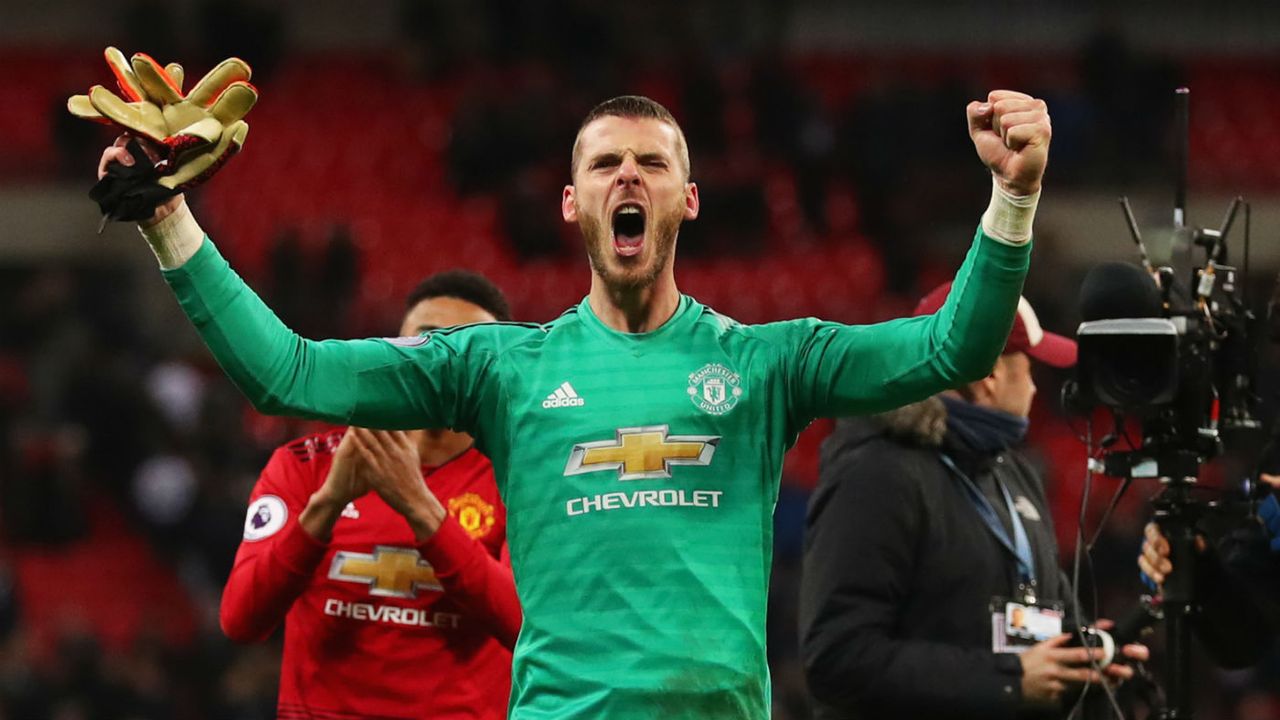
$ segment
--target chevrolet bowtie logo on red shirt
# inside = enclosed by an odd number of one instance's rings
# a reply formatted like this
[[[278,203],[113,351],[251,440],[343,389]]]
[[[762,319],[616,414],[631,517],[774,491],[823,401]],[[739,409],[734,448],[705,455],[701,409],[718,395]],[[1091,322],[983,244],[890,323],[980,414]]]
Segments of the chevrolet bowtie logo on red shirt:
[[[431,565],[421,558],[417,550],[387,546],[377,546],[372,554],[344,551],[336,553],[329,571],[329,579],[365,584],[369,587],[369,595],[386,597],[415,598],[418,590],[443,591]]]

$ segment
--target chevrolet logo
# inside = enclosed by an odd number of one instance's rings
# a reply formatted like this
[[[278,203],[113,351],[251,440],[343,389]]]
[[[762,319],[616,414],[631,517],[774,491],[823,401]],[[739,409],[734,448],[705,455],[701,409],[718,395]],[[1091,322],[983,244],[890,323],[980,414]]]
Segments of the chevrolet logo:
[[[615,439],[575,444],[572,450],[564,472],[565,476],[616,469],[620,480],[671,478],[671,467],[678,465],[709,466],[719,441],[720,436],[669,436],[667,424],[617,429]]]
[[[337,552],[332,562],[329,573],[329,579],[366,584],[370,587],[369,595],[390,597],[415,598],[418,590],[443,590],[434,571],[416,550],[389,546],[376,546],[372,554],[344,551]]]

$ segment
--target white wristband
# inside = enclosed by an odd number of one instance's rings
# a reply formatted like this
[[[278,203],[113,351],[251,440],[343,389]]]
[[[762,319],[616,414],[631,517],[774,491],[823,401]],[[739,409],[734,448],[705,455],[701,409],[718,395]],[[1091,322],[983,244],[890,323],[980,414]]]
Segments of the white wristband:
[[[1016,246],[1026,244],[1031,238],[1032,226],[1041,191],[1022,197],[1003,190],[993,175],[993,188],[991,200],[988,208],[982,217],[982,228],[984,233],[993,238],[1006,244]]]
[[[205,234],[196,221],[187,204],[182,202],[175,211],[154,225],[146,227],[139,225],[139,231],[149,244],[159,263],[161,269],[168,270],[178,268],[187,262],[201,247]]]

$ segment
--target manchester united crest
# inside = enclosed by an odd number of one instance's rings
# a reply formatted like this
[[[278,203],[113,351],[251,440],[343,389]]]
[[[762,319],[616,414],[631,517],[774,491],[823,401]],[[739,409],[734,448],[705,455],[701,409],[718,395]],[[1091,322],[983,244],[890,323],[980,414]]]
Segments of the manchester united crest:
[[[740,375],[719,363],[710,363],[690,375],[687,392],[695,406],[712,415],[722,415],[735,408],[744,391],[740,386]]]
[[[474,539],[480,539],[487,535],[495,523],[494,506],[474,493],[466,493],[450,499],[448,503],[448,511],[457,521],[462,528]]]

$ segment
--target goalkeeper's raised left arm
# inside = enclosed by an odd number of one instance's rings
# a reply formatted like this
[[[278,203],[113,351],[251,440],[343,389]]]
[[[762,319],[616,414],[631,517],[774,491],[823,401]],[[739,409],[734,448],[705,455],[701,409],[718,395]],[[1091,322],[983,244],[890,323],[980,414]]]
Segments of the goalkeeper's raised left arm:
[[[258,99],[245,64],[233,58],[218,65],[186,94],[181,93],[182,71],[178,64],[163,67],[142,53],[129,58],[110,47],[105,54],[123,98],[97,85],[87,95],[71,97],[67,106],[75,116],[116,126],[126,132],[101,155],[95,193],[108,218],[139,220],[139,226],[183,308],[226,373],[261,412],[323,419],[330,422],[391,429],[448,427],[475,432],[483,430],[480,416],[497,403],[487,402],[490,353],[480,353],[469,363],[465,349],[493,339],[482,333],[399,342],[384,340],[314,342],[290,331],[228,265],[195,220],[179,191],[209,179],[242,144],[247,126],[242,118]]]
[[[448,427],[475,432],[481,410],[488,406],[488,352],[469,357],[469,351],[489,338],[479,332],[440,332],[424,338],[311,341],[300,336],[285,325],[237,275],[200,228],[185,203],[179,203],[166,217],[140,228],[164,266],[163,273],[183,309],[225,372],[258,410],[265,413],[317,418],[330,422],[393,429]]]
[[[337,424],[350,424],[393,429],[441,427],[476,430],[478,408],[483,408],[487,373],[483,361],[467,364],[467,358],[456,340],[432,337],[399,343],[382,339],[311,341],[290,330],[229,266],[200,227],[180,194],[157,207],[151,220],[140,223],[139,229],[152,249],[181,306],[225,372],[261,413],[317,418]],[[109,162],[134,163],[122,141],[103,152],[100,175]]]
[[[450,428],[471,433],[482,445],[501,406],[492,364],[503,330],[520,329],[507,324],[478,325],[442,330],[417,338],[313,341],[288,329],[230,267],[203,233],[199,247],[183,265],[163,272],[181,306],[225,372],[259,411],[383,429]],[[184,205],[164,221],[197,229]],[[154,235],[158,226],[143,231]]]

